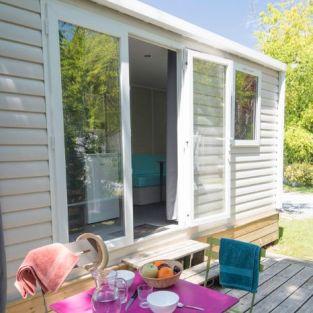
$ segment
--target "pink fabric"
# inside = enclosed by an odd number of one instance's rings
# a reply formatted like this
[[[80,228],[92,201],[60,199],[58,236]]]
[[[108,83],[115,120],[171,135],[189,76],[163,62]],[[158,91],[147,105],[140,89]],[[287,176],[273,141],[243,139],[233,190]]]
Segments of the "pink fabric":
[[[56,291],[62,284],[66,278],[78,261],[79,257],[73,253],[63,245],[58,243],[56,243],[32,250],[27,254],[16,275],[16,280],[15,285],[21,294],[23,298],[27,298],[27,294],[34,295],[36,291],[37,282],[44,293],[50,291]]]
[[[214,290],[196,285],[180,279],[179,282],[174,286],[168,289],[178,294],[182,303],[198,306],[204,308],[206,313],[221,313],[226,311],[240,301],[238,299],[221,293]],[[50,308],[58,313],[92,313],[91,304],[91,298],[93,289],[83,292],[51,305]],[[126,313],[146,313],[151,311],[149,310],[140,308],[138,297]],[[133,294],[138,285],[144,283],[138,272],[136,274],[135,280],[129,291],[129,297]],[[194,313],[196,310],[185,308],[175,309],[175,312],[182,313]],[[121,313],[125,313],[125,305],[123,305]]]

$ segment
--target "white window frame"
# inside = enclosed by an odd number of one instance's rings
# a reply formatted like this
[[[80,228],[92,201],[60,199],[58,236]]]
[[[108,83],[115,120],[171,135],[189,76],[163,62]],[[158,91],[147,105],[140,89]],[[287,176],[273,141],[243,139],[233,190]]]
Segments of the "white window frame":
[[[260,146],[260,137],[261,103],[261,95],[262,75],[261,71],[246,65],[242,64],[235,63],[234,68],[233,78],[234,84],[232,98],[232,145],[237,146],[244,146]],[[254,139],[245,139],[243,140],[235,139],[235,113],[236,81],[236,72],[238,71],[249,74],[257,77],[258,79],[257,94],[257,98],[255,112],[255,124]]]
[[[230,161],[231,128],[231,98],[234,83],[233,78],[233,61],[212,55],[188,49],[186,52],[187,56],[187,68],[185,77],[187,89],[186,89],[184,109],[186,113],[185,118],[186,132],[186,149],[185,166],[186,170],[185,185],[186,194],[185,198],[189,209],[185,212],[187,225],[192,226],[196,226],[205,224],[208,225],[213,224],[219,221],[225,221],[230,218],[231,212],[231,184]],[[193,59],[195,58],[226,66],[225,89],[224,122],[224,134],[225,138],[224,155],[225,156],[224,163],[224,211],[220,213],[210,215],[200,218],[194,218],[194,160],[193,149],[194,143],[193,138],[194,134],[193,125]]]
[[[42,0],[43,24],[43,28],[45,32],[43,37],[44,59],[46,71],[45,72],[45,87],[47,107],[47,118],[49,142],[49,158],[51,193],[52,223],[53,241],[64,242],[69,242],[68,211],[67,201],[66,172],[64,137],[63,112],[61,77],[59,40],[58,33],[58,21],[60,20],[86,28],[116,37],[120,38],[120,86],[122,149],[124,193],[123,198],[123,208],[124,216],[123,220],[125,236],[107,241],[106,242],[109,248],[113,249],[132,244],[134,242],[133,233],[133,214],[131,160],[130,100],[129,89],[128,33],[124,24],[112,20],[96,12],[86,11],[85,9],[58,1]]]

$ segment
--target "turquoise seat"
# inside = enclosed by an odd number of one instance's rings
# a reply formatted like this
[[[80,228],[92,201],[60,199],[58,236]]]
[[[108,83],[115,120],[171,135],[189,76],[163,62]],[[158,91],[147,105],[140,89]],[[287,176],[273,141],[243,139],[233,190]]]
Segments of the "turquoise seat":
[[[133,187],[143,187],[156,186],[160,185],[160,161],[165,161],[165,156],[163,155],[136,154],[132,156],[133,182]],[[163,174],[163,179],[165,182],[166,170],[164,165]]]

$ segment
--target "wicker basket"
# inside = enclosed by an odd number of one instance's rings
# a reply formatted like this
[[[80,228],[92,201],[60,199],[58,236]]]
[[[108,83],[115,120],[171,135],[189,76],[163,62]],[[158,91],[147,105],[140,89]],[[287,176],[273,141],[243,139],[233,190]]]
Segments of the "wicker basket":
[[[144,265],[139,268],[139,272],[141,276],[148,286],[159,289],[166,288],[172,286],[178,281],[183,270],[183,267],[181,263],[177,261],[171,260],[161,260],[163,261],[169,265],[173,270],[174,266],[178,266],[180,270],[180,272],[171,277],[167,278],[152,278],[144,277],[141,272],[142,269]],[[152,263],[156,261],[154,261],[146,263]]]

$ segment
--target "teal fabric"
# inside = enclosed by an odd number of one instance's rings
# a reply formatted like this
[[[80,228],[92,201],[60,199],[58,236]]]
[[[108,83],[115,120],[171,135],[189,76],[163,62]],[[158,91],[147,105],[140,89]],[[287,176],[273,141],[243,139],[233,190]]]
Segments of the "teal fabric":
[[[133,175],[133,186],[138,187],[156,186],[160,185],[160,175],[150,174],[142,175],[136,174],[138,175]],[[164,177],[163,179],[163,184],[164,182]]]
[[[163,155],[136,154],[135,153],[132,157],[133,187],[141,187],[156,186],[160,185],[160,166],[159,161],[165,161],[165,156]],[[163,175],[163,182],[166,175],[166,167],[164,162]]]
[[[258,287],[260,254],[261,248],[254,244],[243,242],[237,240],[222,238],[220,245],[219,257],[220,271],[220,283],[223,287],[244,290],[254,293],[256,292]]]

